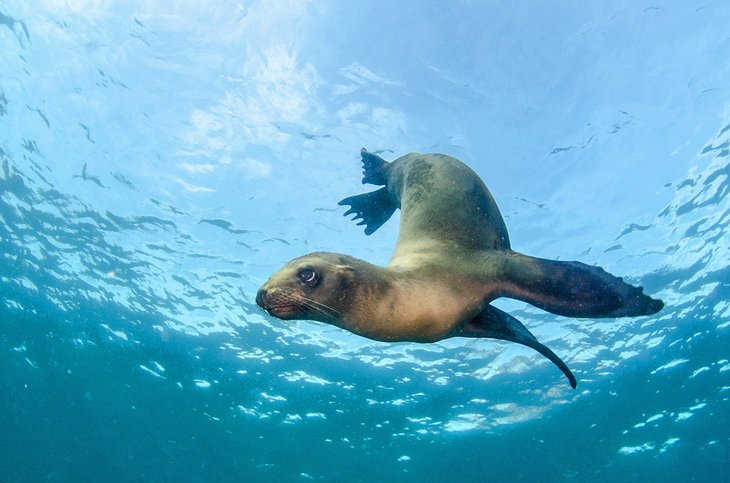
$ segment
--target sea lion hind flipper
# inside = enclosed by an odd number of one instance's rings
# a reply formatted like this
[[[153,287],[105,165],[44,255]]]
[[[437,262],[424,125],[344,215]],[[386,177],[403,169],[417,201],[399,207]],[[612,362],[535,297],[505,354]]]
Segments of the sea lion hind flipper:
[[[362,184],[370,183],[376,185],[386,185],[386,176],[384,171],[390,163],[389,163],[380,157],[368,151],[363,147],[361,150],[361,158],[363,165],[363,175]]]
[[[353,220],[362,219],[357,225],[366,225],[365,234],[369,235],[373,233],[385,223],[393,214],[398,207],[389,194],[385,187],[375,191],[345,198],[338,203],[341,206],[347,205],[351,207],[344,214],[344,217],[354,213]]]
[[[457,335],[463,337],[478,337],[499,339],[522,344],[535,350],[550,360],[561,370],[568,380],[572,388],[576,388],[577,384],[576,378],[564,362],[551,350],[546,346],[540,343],[530,331],[518,319],[488,304],[477,316],[464,326]]]
[[[661,300],[651,298],[643,293],[643,288],[631,285],[601,268],[577,262],[568,262],[542,259],[526,256],[512,251],[507,257],[501,285],[501,295],[525,301],[551,313],[572,317],[617,317],[651,315],[662,309],[664,305]]]

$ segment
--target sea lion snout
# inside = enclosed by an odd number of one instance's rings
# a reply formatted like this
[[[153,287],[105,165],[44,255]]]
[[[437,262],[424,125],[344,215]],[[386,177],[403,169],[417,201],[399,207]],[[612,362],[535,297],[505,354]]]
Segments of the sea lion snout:
[[[303,316],[307,312],[307,308],[301,304],[301,297],[297,294],[288,289],[288,287],[268,287],[268,283],[262,286],[258,291],[256,297],[256,303],[270,315],[284,320],[288,320]]]
[[[285,297],[281,290],[278,290],[276,287],[272,288],[266,283],[260,287],[256,295],[256,304],[266,311],[270,314],[276,316],[275,312],[277,307],[281,305],[286,304],[288,297]]]
[[[263,285],[258,291],[256,297],[256,303],[269,314],[276,317],[285,318],[292,313],[294,307],[289,297],[285,297],[280,290],[270,290]]]
[[[255,301],[257,305],[266,310],[267,308],[265,304],[266,296],[268,295],[268,291],[266,290],[264,286],[263,286],[258,290]]]
[[[256,297],[256,304],[274,316],[273,311],[279,306],[291,302],[290,297],[286,297],[286,295],[282,290],[274,288],[272,289],[265,284],[258,291]]]

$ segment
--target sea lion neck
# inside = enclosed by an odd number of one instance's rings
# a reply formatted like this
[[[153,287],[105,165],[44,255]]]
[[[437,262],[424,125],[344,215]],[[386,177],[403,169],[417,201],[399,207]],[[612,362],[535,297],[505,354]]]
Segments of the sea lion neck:
[[[333,291],[330,301],[338,306],[340,313],[347,314],[359,320],[364,320],[377,318],[383,315],[378,308],[381,301],[391,298],[395,287],[401,284],[406,275],[402,271],[380,266],[358,258],[343,254],[326,252],[315,252],[299,259],[306,262],[313,261],[313,266],[321,268],[323,272],[328,272],[330,285],[328,289]],[[328,323],[337,323],[329,320]]]

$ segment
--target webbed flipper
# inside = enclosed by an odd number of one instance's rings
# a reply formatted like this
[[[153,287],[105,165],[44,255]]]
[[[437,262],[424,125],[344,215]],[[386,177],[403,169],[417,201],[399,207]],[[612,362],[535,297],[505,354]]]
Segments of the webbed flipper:
[[[389,163],[380,157],[372,153],[368,152],[365,148],[361,148],[361,158],[363,165],[363,175],[362,184],[368,183],[378,185],[386,185],[386,174],[385,172]]]
[[[347,205],[351,207],[344,213],[344,217],[355,213],[353,220],[361,220],[357,225],[366,225],[365,234],[370,235],[383,225],[393,214],[398,207],[397,200],[393,200],[386,187],[372,192],[349,197],[342,200],[337,204],[341,206]],[[363,184],[385,185],[389,163],[378,156],[361,148],[361,158],[363,166]]]
[[[611,317],[638,316],[654,314],[663,308],[663,302],[645,295],[642,288],[628,284],[621,278],[612,275],[601,268],[574,261],[568,262],[536,258],[513,252],[506,252],[500,293],[503,296],[522,300],[554,314],[575,317]]]
[[[494,338],[518,343],[532,348],[553,362],[566,376],[572,388],[576,388],[577,383],[575,377],[567,366],[552,350],[540,343],[528,329],[518,319],[488,304],[477,316],[464,326],[456,336],[480,338]]]
[[[353,221],[360,219],[362,220],[356,225],[365,225],[365,234],[369,235],[373,233],[385,223],[393,214],[398,206],[396,202],[390,196],[386,188],[382,188],[375,191],[345,198],[338,203],[341,206],[347,205],[351,207],[344,214],[344,217],[354,213]]]

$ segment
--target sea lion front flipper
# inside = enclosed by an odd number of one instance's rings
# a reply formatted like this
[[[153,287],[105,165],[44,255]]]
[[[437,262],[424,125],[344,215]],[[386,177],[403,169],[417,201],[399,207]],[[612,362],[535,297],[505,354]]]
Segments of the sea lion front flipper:
[[[540,343],[528,329],[518,319],[488,304],[479,314],[461,329],[457,336],[465,337],[494,338],[518,343],[532,348],[553,362],[566,376],[572,388],[576,388],[576,378],[567,366],[552,350]]]
[[[541,259],[524,255],[514,252],[507,252],[504,261],[504,272],[501,277],[500,292],[502,296],[513,298],[524,301],[555,314],[573,317],[614,317],[652,315],[663,308],[663,302],[645,295],[642,287],[633,286],[610,274],[600,267],[592,266],[577,262],[567,262]]]
[[[365,234],[370,235],[385,223],[393,214],[398,206],[388,193],[387,188],[382,188],[376,191],[349,197],[342,200],[338,203],[340,206],[347,205],[351,207],[343,214],[346,216],[353,213],[356,215],[353,220],[362,219],[357,225],[366,225]]]

